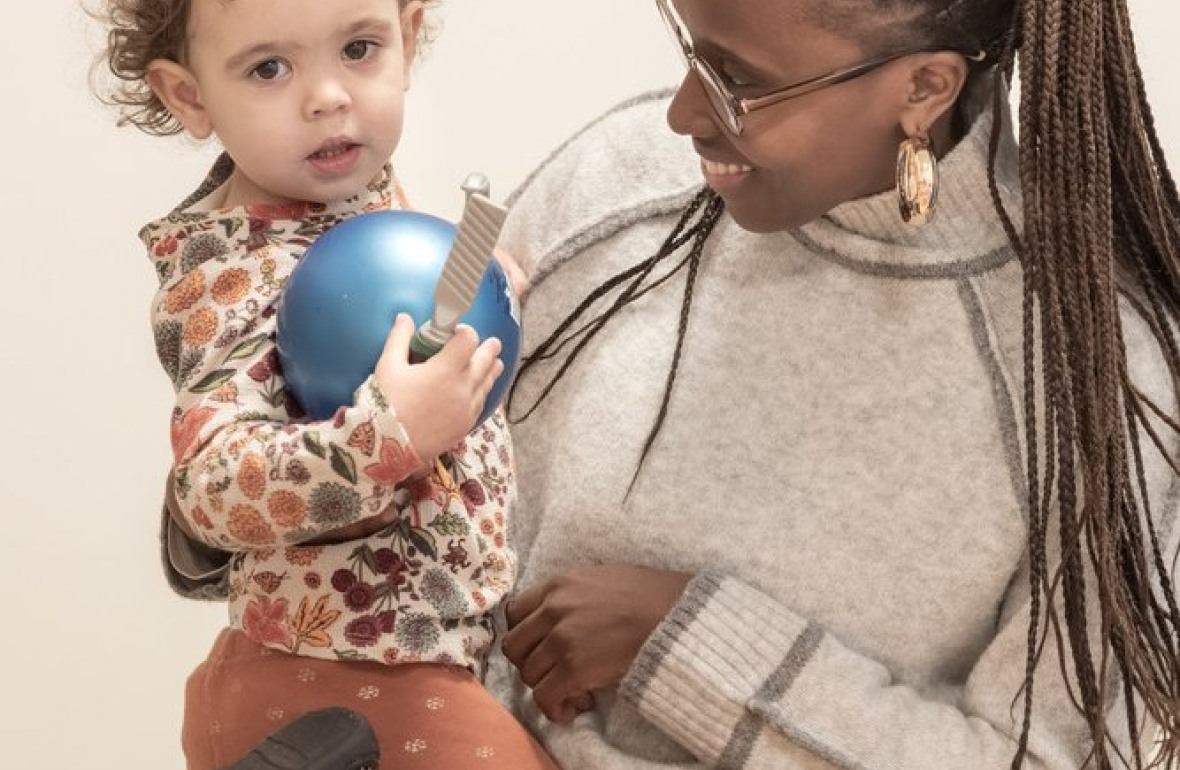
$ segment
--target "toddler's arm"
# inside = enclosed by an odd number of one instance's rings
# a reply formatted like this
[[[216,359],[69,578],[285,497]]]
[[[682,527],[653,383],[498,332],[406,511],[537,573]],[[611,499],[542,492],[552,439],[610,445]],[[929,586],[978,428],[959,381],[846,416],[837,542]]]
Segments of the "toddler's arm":
[[[275,249],[266,249],[224,262],[210,261],[197,266],[174,282],[166,282],[154,307],[154,324],[160,356],[178,388],[171,433],[175,464],[176,504],[191,529],[202,541],[227,551],[300,543],[378,514],[393,501],[395,486],[461,438],[473,422],[499,369],[496,343],[478,345],[470,328],[461,332],[436,357],[423,364],[410,366],[406,356],[413,325],[407,317],[396,324],[375,373],[358,388],[354,402],[322,422],[292,423],[299,411],[283,381],[275,345],[274,259],[295,260]]]

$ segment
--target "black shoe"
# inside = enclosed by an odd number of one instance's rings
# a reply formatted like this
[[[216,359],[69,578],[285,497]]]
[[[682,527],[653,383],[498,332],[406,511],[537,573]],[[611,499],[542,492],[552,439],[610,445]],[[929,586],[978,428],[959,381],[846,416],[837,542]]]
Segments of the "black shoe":
[[[222,770],[374,770],[378,767],[379,751],[376,738],[370,725],[363,715],[344,708],[328,708],[307,713],[273,733],[251,751],[247,756]]]

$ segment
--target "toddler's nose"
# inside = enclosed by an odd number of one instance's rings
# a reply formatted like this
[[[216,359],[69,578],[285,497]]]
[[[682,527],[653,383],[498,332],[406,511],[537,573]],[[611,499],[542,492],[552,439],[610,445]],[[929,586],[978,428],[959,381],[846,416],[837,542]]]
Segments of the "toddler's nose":
[[[314,119],[348,109],[351,103],[351,98],[346,88],[334,78],[322,78],[311,85],[305,104],[305,118]]]

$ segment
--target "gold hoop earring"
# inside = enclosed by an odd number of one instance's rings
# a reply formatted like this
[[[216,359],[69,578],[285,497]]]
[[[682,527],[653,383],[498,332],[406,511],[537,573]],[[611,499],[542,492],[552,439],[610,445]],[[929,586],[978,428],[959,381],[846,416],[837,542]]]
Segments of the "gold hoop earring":
[[[896,171],[900,213],[904,222],[917,226],[922,226],[932,221],[937,200],[939,181],[938,164],[933,145],[925,133],[907,139],[900,144]]]

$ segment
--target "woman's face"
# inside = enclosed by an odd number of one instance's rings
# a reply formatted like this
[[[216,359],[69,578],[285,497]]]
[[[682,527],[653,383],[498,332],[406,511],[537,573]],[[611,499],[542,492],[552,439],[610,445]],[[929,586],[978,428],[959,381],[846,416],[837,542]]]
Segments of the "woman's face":
[[[673,131],[691,137],[707,184],[721,195],[731,216],[746,230],[769,233],[810,222],[842,202],[886,190],[892,185],[898,143],[905,137],[899,119],[909,97],[910,69],[902,59],[855,79],[746,114],[742,136],[729,134],[713,110],[696,75],[687,73],[669,109],[668,119]],[[699,55],[728,80],[736,97],[757,97],[786,86],[866,61],[877,53],[808,21],[803,11],[823,13],[820,0],[674,0]]]

